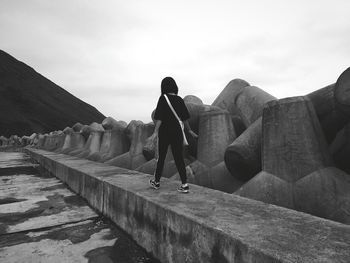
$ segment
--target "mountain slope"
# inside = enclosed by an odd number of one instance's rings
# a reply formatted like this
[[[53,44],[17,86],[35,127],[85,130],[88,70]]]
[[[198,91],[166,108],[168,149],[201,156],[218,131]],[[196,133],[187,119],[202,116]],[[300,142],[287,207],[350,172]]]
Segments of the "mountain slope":
[[[46,78],[24,63],[17,60],[5,52],[0,49],[0,135],[8,136],[16,134],[20,136],[25,135],[29,135],[35,132],[43,133],[57,130],[61,130],[68,126],[72,126],[77,122],[84,124],[89,124],[94,121],[101,123],[105,116],[93,107],[74,96]]]

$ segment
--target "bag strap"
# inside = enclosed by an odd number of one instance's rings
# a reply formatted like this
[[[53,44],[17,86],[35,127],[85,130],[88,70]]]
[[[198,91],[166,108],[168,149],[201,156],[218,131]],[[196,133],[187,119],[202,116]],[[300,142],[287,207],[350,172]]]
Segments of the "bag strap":
[[[176,112],[172,106],[172,105],[169,100],[166,94],[164,94],[164,96],[170,108],[178,121],[181,122],[181,121]]]

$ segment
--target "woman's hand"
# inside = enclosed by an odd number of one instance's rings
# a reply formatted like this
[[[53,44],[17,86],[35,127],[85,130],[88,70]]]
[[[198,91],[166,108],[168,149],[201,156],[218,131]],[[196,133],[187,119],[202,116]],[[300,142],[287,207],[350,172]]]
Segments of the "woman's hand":
[[[194,132],[191,130],[190,129],[189,133],[192,137],[197,138],[198,138],[198,135]]]

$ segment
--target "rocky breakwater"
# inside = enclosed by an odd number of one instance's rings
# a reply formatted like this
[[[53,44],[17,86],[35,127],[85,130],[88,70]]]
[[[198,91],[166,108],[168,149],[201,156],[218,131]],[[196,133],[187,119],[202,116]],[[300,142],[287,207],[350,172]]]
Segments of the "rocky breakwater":
[[[281,206],[348,224],[350,220],[350,211],[348,206],[350,198],[350,177],[347,173],[350,169],[347,163],[349,123],[350,115],[350,98],[348,94],[350,90],[350,70],[346,69],[340,76],[336,82],[302,97],[295,97],[278,100],[273,96],[241,79],[234,79],[227,85],[211,105],[204,104],[201,99],[193,95],[183,97],[191,116],[189,123],[191,127],[200,137],[196,140],[188,135],[190,145],[184,149],[187,176],[191,183]],[[133,120],[129,124],[108,117],[101,124],[95,123],[88,125],[75,124],[72,128],[68,127],[61,132],[46,134],[37,134],[19,139],[14,136],[8,139],[4,137],[0,138],[1,145],[8,145],[21,142],[29,146],[72,155],[132,170],[153,174],[157,163],[157,138],[153,136],[154,124]],[[171,150],[169,148],[162,176],[178,180],[177,170],[172,157]]]

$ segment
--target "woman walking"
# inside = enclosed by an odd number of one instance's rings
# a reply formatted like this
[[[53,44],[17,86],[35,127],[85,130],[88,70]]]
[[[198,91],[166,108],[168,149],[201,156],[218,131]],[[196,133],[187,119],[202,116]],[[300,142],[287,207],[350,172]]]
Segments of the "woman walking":
[[[183,156],[184,134],[179,120],[183,121],[184,127],[193,137],[197,138],[198,136],[191,129],[187,121],[190,117],[189,113],[183,100],[178,94],[178,88],[174,79],[170,77],[165,77],[161,83],[161,95],[158,101],[154,116],[156,122],[154,134],[158,137],[158,146],[159,156],[154,180],[150,180],[150,185],[155,189],[159,189],[160,185],[160,178],[161,178],[168,146],[170,145],[177,169],[179,173],[182,183],[178,189],[179,192],[184,193],[189,193],[189,187],[187,183],[187,179],[185,165]]]

